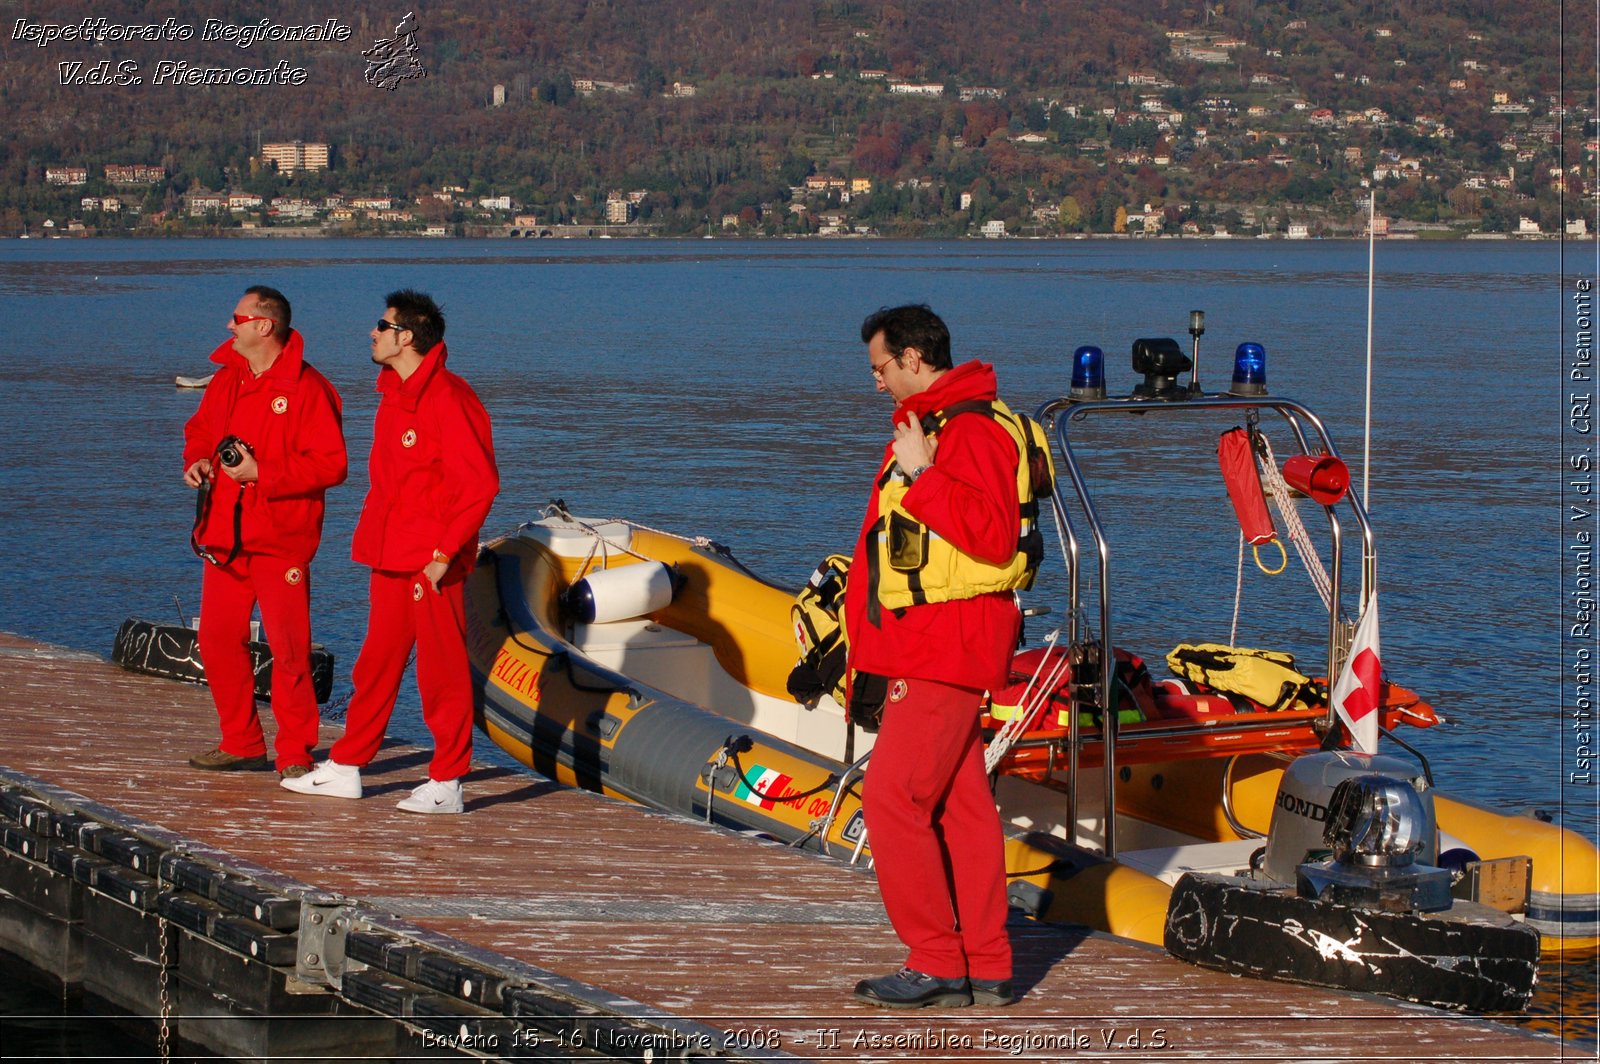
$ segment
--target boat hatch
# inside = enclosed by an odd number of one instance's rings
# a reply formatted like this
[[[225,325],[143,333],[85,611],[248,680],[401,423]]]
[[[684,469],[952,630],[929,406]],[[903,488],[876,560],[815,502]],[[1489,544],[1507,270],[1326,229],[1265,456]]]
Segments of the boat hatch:
[[[587,524],[543,522],[527,524],[517,531],[519,536],[543,546],[559,558],[586,558],[592,555],[604,558],[610,551],[628,551],[632,545],[632,527],[626,523],[613,521]]]
[[[1172,885],[1186,872],[1247,876],[1251,867],[1251,858],[1264,845],[1259,838],[1231,841],[1122,851],[1117,855],[1120,862]]]

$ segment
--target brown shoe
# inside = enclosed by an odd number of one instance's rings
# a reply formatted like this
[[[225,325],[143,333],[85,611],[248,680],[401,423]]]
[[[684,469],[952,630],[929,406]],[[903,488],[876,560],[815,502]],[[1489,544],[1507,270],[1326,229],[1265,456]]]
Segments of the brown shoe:
[[[306,775],[310,770],[310,766],[302,764],[292,764],[287,766],[279,773],[280,778],[289,779],[299,778]]]
[[[230,754],[218,747],[190,758],[188,762],[192,768],[210,771],[240,771],[259,770],[267,767],[267,759],[265,755],[243,756]]]

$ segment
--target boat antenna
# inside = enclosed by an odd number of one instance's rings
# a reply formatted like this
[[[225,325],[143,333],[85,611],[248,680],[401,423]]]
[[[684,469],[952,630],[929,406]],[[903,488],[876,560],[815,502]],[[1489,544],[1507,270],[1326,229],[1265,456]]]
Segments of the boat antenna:
[[[1373,319],[1375,252],[1375,187],[1369,195],[1369,264],[1367,294],[1366,371],[1363,465],[1362,478],[1362,508],[1369,511],[1370,464],[1372,407]]]

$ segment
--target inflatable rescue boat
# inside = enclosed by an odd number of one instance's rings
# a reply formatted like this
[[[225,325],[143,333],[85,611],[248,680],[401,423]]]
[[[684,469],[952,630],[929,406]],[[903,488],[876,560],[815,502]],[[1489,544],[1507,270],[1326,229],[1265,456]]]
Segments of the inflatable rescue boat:
[[[1532,816],[1508,814],[1435,791],[1431,768],[1396,731],[1437,723],[1433,708],[1364,661],[1360,618],[1376,610],[1376,553],[1371,529],[1320,420],[1301,404],[1268,396],[1249,375],[1262,356],[1244,348],[1231,392],[1205,395],[1176,381],[1191,365],[1173,340],[1139,341],[1133,356],[1146,381],[1128,398],[1106,399],[1080,349],[1072,394],[1041,407],[1037,419],[1053,431],[1059,475],[1042,503],[1053,516],[1068,571],[1067,621],[1043,644],[1017,654],[1013,688],[991,694],[983,721],[997,804],[1006,828],[1011,904],[1042,920],[1084,925],[1166,947],[1178,957],[1225,971],[1385,994],[1441,1007],[1486,1011],[1520,1010],[1531,996],[1539,952],[1596,947],[1597,849],[1584,836]],[[795,591],[760,580],[720,545],[613,520],[586,520],[553,503],[543,517],[485,545],[467,587],[469,648],[481,696],[480,727],[522,763],[561,782],[859,863],[871,860],[859,793],[874,738],[828,694],[799,703],[787,685],[797,661]],[[1244,475],[1223,468],[1247,538],[1268,507],[1245,498],[1248,482],[1268,484],[1299,548],[1298,497],[1326,524],[1332,568],[1321,588],[1328,636],[1326,679],[1305,675],[1263,693],[1238,679],[1258,661],[1272,678],[1286,656],[1204,644],[1173,651],[1174,678],[1160,680],[1113,639],[1108,541],[1072,446],[1087,423],[1124,413],[1245,419]],[[1346,671],[1359,676],[1370,697],[1370,723],[1355,727],[1334,712]],[[1286,480],[1259,435],[1262,417],[1281,418],[1294,445]],[[1392,752],[1363,751],[1358,731],[1375,723]],[[1342,584],[1360,583],[1346,604]]]

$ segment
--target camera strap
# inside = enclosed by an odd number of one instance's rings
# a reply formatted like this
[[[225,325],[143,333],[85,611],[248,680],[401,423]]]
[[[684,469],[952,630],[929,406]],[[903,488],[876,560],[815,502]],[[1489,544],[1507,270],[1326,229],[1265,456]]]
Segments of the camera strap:
[[[196,498],[196,514],[190,537],[191,548],[196,555],[209,563],[222,567],[229,565],[239,555],[242,544],[242,512],[243,490],[237,495],[233,509],[233,544],[226,557],[219,561],[206,546],[199,542],[198,534],[210,511],[212,499],[212,486],[210,478],[202,479]]]

